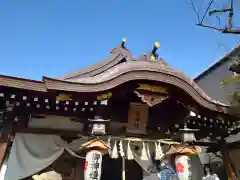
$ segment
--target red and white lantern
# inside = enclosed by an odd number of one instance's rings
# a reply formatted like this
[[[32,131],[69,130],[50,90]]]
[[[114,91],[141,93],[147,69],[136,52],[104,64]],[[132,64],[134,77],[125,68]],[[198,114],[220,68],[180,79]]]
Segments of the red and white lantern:
[[[84,151],[86,152],[86,156],[84,172],[84,180],[99,180],[101,179],[102,163],[102,156],[107,153],[108,153],[109,149],[109,147],[106,143],[99,139],[93,139],[95,140],[91,140],[84,144],[80,147],[79,151]]]
[[[94,150],[90,150],[90,151],[86,153],[86,159],[85,163],[84,178],[86,180],[100,180],[101,176],[102,162],[102,153],[100,151]]]
[[[179,180],[191,180],[191,174],[192,176],[191,167],[189,163],[190,159],[188,156],[184,155],[179,155],[175,157],[175,165]]]

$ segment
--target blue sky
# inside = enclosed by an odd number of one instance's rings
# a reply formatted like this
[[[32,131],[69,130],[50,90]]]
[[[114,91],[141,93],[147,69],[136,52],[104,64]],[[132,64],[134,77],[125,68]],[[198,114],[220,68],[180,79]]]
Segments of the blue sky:
[[[40,79],[44,76],[54,77],[62,75],[94,63],[107,57],[110,50],[121,42],[122,37],[127,37],[127,47],[136,55],[150,51],[153,45],[154,41],[159,40],[161,44],[159,51],[159,55],[165,59],[169,64],[181,70],[188,75],[193,77],[199,73],[226,53],[228,49],[235,47],[240,40],[240,36],[229,35],[221,34],[217,32],[195,26],[197,20],[188,0],[170,0],[166,1],[160,0],[94,0],[16,0],[0,0],[0,74],[15,76],[34,79]],[[240,8],[237,8],[237,13],[234,22],[240,26]],[[237,2],[236,7],[240,7],[240,2]],[[218,2],[225,0],[218,0]]]

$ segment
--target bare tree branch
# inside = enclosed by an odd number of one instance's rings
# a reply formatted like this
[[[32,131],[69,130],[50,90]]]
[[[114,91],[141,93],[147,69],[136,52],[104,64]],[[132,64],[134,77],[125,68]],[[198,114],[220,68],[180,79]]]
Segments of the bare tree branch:
[[[201,3],[199,7],[199,11],[197,12],[201,11],[202,7],[204,3],[204,0],[201,0]]]
[[[218,9],[209,11],[211,10],[208,9],[210,9],[214,1],[215,0],[210,0],[207,7],[206,11],[205,11],[203,16],[200,21],[200,19],[199,14],[194,5],[193,0],[190,0],[190,2],[192,6],[193,9],[197,15],[198,19],[198,24],[196,25],[203,27],[213,29],[222,33],[229,34],[240,34],[240,28],[237,28],[233,29],[233,22],[232,24],[233,18],[233,9],[234,5],[233,4],[233,0],[229,0],[231,1],[230,7],[228,8]],[[204,24],[203,22],[207,14],[207,12],[209,16],[213,16],[211,15],[218,13],[221,15],[223,13],[227,13],[225,12],[229,12],[228,19],[227,27],[221,28],[220,28],[213,26]],[[221,21],[219,17],[220,16],[216,16],[216,17],[218,21],[219,26],[221,26]],[[200,8],[202,5],[201,3],[201,5]],[[201,2],[203,2],[202,0]]]
[[[201,24],[202,24],[204,19],[205,19],[205,17],[211,6],[214,1],[215,0],[211,0],[209,3],[207,8],[204,14],[200,23]]]
[[[218,21],[218,25],[221,26],[221,21],[219,17],[217,15],[216,17]]]
[[[240,34],[240,29],[229,29],[231,30],[226,29],[222,31],[222,33],[235,34]]]
[[[189,0],[192,7],[197,17],[199,24],[200,22],[200,20],[199,13],[196,9],[194,5],[193,0]]]
[[[209,16],[210,16],[215,13],[219,13],[228,12],[232,11],[232,8],[225,8],[227,9],[215,10],[209,11]]]
[[[207,28],[213,29],[223,33],[224,33],[228,34],[226,33],[231,34],[240,34],[240,29],[231,29],[223,28],[219,28],[212,26],[201,24],[196,24],[196,25]]]
[[[212,26],[201,24],[195,24],[202,27],[213,29],[221,32],[225,29],[217,28]]]

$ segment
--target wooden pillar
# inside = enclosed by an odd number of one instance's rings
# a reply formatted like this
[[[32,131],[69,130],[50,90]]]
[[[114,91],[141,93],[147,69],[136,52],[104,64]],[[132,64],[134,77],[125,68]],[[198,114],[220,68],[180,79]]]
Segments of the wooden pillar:
[[[7,142],[3,142],[5,143],[0,143],[0,169],[3,163],[5,154],[6,154],[7,146]]]
[[[122,160],[122,180],[126,180],[126,165],[125,158],[123,155]]]
[[[30,114],[29,110],[28,110],[25,108],[21,108],[21,109],[16,112],[15,112],[14,116],[16,119],[17,120],[13,120],[13,123],[12,134],[15,135],[15,133],[22,132],[27,129],[29,120],[29,114]]]
[[[3,145],[1,147],[1,152],[4,154],[1,154],[2,156],[0,167],[0,178],[1,180],[4,179],[6,173],[7,167],[7,163],[10,153],[12,146],[12,140],[7,141],[9,142],[3,143]],[[2,151],[3,149],[4,153]]]
[[[221,143],[220,151],[223,157],[223,162],[226,170],[227,170],[229,176],[229,174],[233,174],[233,176],[235,176],[233,180],[237,180],[240,179],[240,175],[238,171],[236,169],[231,158],[229,149],[228,148],[227,144],[225,140],[224,139]],[[231,171],[233,172],[230,172]]]
[[[1,131],[0,138],[0,142],[4,142],[3,143],[8,141],[9,138],[12,134],[14,121],[13,120],[12,112],[4,112],[2,119],[3,117],[3,125]]]

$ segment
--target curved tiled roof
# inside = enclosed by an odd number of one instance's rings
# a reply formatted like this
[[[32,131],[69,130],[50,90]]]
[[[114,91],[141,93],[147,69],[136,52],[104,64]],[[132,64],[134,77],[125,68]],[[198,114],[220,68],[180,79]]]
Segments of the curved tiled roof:
[[[43,81],[36,81],[4,76],[0,76],[0,86],[5,86],[24,89],[27,89],[35,91],[47,92],[49,90],[59,90],[77,92],[98,92],[110,89],[132,80],[151,80],[166,83],[174,86],[183,90],[199,104],[204,107],[213,111],[227,112],[228,106],[219,102],[214,100],[204,93],[202,89],[190,78],[181,72],[173,69],[162,59],[154,61],[150,59],[152,55],[151,53],[142,56],[138,59],[133,59],[131,53],[124,47],[120,46],[114,49],[113,49],[109,58],[103,62],[85,69],[81,69],[73,73],[64,76],[60,78],[53,78],[43,77]],[[121,61],[126,59],[128,61]]]
[[[222,107],[224,112],[228,106],[212,99],[204,93],[198,85],[191,79],[186,76],[182,73],[178,71],[173,70],[167,67],[158,61],[127,61],[116,66],[100,74],[93,77],[79,77],[78,79],[70,80],[61,80],[45,77],[44,78],[45,85],[47,89],[60,90],[66,91],[87,92],[95,92],[107,90],[115,87],[126,82],[133,80],[152,80],[167,83],[175,86],[182,89],[192,97],[196,101],[203,106],[212,110],[217,111]]]
[[[132,56],[130,52],[126,47],[122,46],[118,46],[118,47],[112,49],[112,50],[109,57],[103,61],[96,64],[90,66],[86,68],[81,68],[81,69],[76,71],[69,74],[67,74],[62,77],[56,78],[59,79],[66,80],[81,76],[82,77],[90,77],[100,73],[114,66],[119,63],[122,59],[126,58],[132,58]]]
[[[46,92],[46,88],[43,81],[39,81],[27,79],[15,77],[8,76],[2,75],[0,75],[0,86],[10,87],[15,88],[29,90],[35,91]]]

